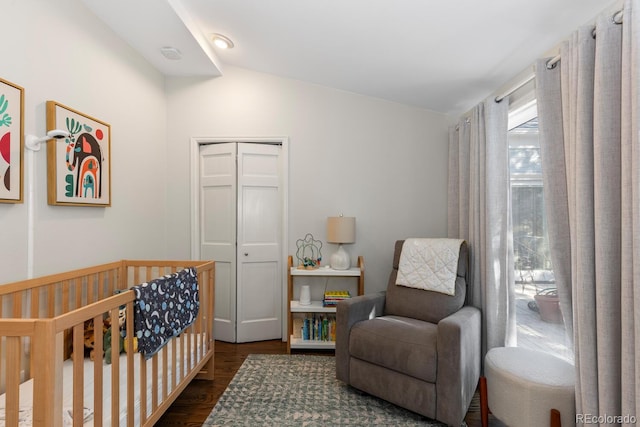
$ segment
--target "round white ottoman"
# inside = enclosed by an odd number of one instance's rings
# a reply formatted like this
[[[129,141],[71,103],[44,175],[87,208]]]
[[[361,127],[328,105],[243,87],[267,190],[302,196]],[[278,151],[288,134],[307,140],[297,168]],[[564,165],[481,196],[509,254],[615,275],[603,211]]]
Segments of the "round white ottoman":
[[[494,416],[509,426],[535,427],[550,426],[550,409],[557,409],[560,413],[562,426],[575,426],[575,411],[574,366],[563,360],[545,352],[513,347],[492,348],[485,356],[485,371],[488,407]]]

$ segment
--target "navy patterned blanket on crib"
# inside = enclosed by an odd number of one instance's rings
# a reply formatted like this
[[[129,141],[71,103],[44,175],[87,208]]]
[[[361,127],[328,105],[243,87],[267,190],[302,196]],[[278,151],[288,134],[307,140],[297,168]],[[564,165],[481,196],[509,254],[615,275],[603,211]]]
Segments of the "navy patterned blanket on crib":
[[[176,273],[170,274],[130,288],[134,291],[136,300],[134,306],[134,326],[140,352],[148,359],[158,352],[171,338],[178,335],[194,322],[197,316],[199,308],[199,293],[196,268],[186,268]]]

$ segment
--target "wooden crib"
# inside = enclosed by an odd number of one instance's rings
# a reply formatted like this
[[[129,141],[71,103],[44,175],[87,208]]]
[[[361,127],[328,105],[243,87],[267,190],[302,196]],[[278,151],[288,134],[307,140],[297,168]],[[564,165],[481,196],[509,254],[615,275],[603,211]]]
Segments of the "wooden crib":
[[[0,399],[6,426],[16,426],[30,416],[34,426],[92,425],[97,426],[152,426],[193,378],[213,380],[214,261],[138,261],[124,260],[107,264],[7,284],[0,287],[0,386],[4,392]],[[111,341],[111,364],[104,363],[103,340],[96,337],[93,362],[85,356],[84,323],[93,319],[94,325],[102,325],[105,318],[117,319],[119,311],[125,306],[126,319],[133,319],[134,293],[130,287],[188,267],[197,267],[200,306],[196,321],[149,360],[132,351],[121,353],[117,339]],[[125,349],[133,349],[133,321],[126,321]]]

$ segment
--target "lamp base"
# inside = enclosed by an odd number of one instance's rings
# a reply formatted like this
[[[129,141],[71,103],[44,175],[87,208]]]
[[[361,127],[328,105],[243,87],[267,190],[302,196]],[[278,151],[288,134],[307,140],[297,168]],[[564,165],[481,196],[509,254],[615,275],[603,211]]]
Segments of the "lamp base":
[[[350,268],[350,258],[348,254],[343,247],[341,243],[337,251],[331,255],[330,260],[330,268],[337,270],[346,270]]]

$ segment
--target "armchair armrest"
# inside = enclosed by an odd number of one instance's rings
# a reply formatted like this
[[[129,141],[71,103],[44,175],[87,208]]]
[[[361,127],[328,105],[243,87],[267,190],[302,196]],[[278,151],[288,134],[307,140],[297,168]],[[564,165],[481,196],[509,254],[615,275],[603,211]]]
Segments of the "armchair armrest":
[[[386,293],[385,291],[379,293],[354,297],[338,302],[336,313],[336,343],[335,348],[336,370],[336,378],[349,384],[349,338],[351,327],[357,322],[379,316],[383,315]]]
[[[460,425],[466,413],[477,386],[480,374],[481,358],[481,313],[476,307],[466,306],[438,322],[437,350],[438,354],[438,366],[436,382],[437,404],[437,419],[451,425]]]

